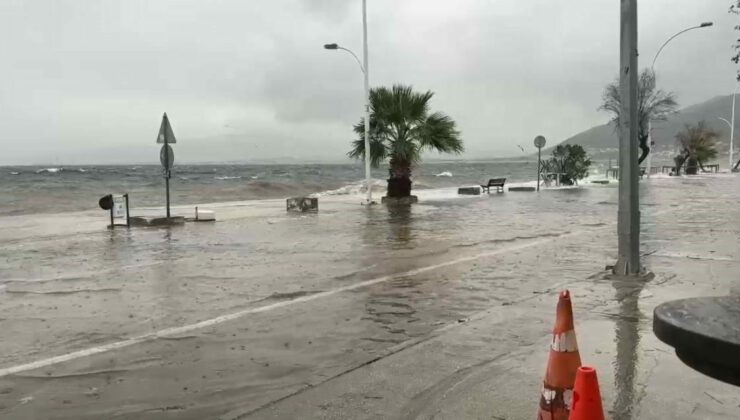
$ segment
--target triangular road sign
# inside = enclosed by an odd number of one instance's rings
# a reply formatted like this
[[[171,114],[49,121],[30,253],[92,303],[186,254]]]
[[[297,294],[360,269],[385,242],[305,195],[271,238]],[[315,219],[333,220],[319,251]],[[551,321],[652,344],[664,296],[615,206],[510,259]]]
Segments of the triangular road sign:
[[[166,139],[166,143],[173,144],[171,143],[176,143],[176,139],[166,113],[164,113],[162,120],[161,126],[159,132],[156,143],[160,144],[161,143],[165,143],[165,137]]]

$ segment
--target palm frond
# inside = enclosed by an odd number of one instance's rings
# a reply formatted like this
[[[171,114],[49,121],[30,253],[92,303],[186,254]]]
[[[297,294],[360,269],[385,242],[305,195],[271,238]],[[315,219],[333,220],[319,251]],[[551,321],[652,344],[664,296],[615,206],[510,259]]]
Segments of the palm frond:
[[[388,151],[386,145],[379,139],[371,137],[370,140],[370,161],[372,167],[376,168],[389,157]],[[364,137],[354,140],[352,143],[352,148],[347,156],[353,159],[364,160],[365,156],[365,146]]]
[[[441,113],[429,114],[429,103],[434,94],[430,91],[416,93],[411,86],[395,84],[390,88],[385,87],[373,88],[370,93],[370,155],[373,166],[377,166],[385,160],[389,160],[393,166],[406,168],[419,162],[422,150],[426,149],[449,153],[461,153],[464,149],[453,119]],[[348,155],[353,158],[363,158],[365,153],[364,136],[364,118],[352,128],[359,138],[352,143],[352,148]]]
[[[431,150],[435,150],[444,153],[450,153],[459,154],[464,151],[464,147],[455,123],[451,118],[444,114],[437,112],[427,117],[423,124],[418,127],[418,140],[421,147]]]

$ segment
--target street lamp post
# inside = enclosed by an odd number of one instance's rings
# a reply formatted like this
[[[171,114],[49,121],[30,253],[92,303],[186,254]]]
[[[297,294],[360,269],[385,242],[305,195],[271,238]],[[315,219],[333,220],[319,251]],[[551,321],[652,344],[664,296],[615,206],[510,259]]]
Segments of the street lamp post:
[[[363,51],[364,73],[365,114],[364,134],[365,150],[365,165],[366,177],[367,199],[368,204],[372,204],[371,164],[370,166],[370,137],[369,133],[370,129],[370,105],[369,82],[369,69],[368,48],[367,25],[367,13],[366,0],[362,0],[363,27]]]
[[[729,121],[723,117],[719,117],[717,118],[727,124],[730,129],[730,144],[729,167],[729,172],[732,172],[733,160],[732,152],[733,150],[734,125],[734,121]],[[734,97],[733,99],[733,115],[734,113]]]
[[[733,161],[734,139],[735,112],[736,99],[738,88],[740,85],[740,80],[736,81],[735,89],[733,94],[732,103],[732,110],[730,126],[730,134],[729,157],[729,164],[728,169],[732,173],[734,160]]]
[[[651,65],[651,71],[654,78],[655,78],[655,64],[659,55],[669,42],[678,36],[686,32],[696,29],[704,28],[713,26],[713,22],[704,22],[699,25],[684,29],[673,35],[668,40],[664,42],[655,55]],[[648,118],[648,143],[651,150],[647,158],[646,171],[646,177],[650,177],[654,142],[652,138],[652,122],[650,118]]]
[[[366,0],[362,0],[363,27],[363,64],[354,52],[335,43],[331,44],[325,44],[324,48],[330,50],[343,50],[351,54],[358,63],[364,76],[364,95],[365,99],[364,126],[365,162],[365,170],[367,195],[366,199],[368,204],[372,203],[371,165],[370,156],[370,105],[369,82],[369,67],[367,33],[367,23]]]

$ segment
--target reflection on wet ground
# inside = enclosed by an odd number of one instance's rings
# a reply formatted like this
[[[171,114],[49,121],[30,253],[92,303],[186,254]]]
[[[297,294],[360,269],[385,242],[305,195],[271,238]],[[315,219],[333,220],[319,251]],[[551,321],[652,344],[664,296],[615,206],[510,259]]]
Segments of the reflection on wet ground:
[[[640,337],[638,324],[642,323],[649,327],[649,322],[640,311],[638,306],[639,296],[649,278],[624,280],[618,279],[612,279],[612,284],[615,290],[615,300],[619,306],[619,314],[615,321],[615,330],[616,356],[614,360],[614,375],[616,387],[616,395],[613,406],[614,420],[628,420],[633,418],[632,408],[635,404],[636,395],[637,369],[641,365],[637,349],[640,345]]]

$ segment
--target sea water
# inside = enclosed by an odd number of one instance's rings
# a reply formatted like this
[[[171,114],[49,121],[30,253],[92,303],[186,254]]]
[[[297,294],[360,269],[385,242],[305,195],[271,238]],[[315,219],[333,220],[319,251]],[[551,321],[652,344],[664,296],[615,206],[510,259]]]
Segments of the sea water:
[[[42,166],[0,167],[0,216],[39,213],[55,213],[95,209],[99,198],[107,194],[128,194],[133,207],[164,206],[164,181],[161,167],[157,165],[125,165],[113,166],[91,165],[87,166]],[[364,187],[364,167],[360,162],[347,164],[265,165],[225,164],[215,165],[183,165],[174,167],[170,184],[172,204],[187,204],[283,198],[296,195],[359,195]],[[413,186],[415,190],[454,189],[460,186],[484,184],[491,178],[505,177],[509,183],[533,182],[536,177],[536,160],[514,160],[427,162],[414,169]],[[373,188],[377,196],[384,194],[387,167],[372,170]],[[596,162],[591,171],[592,175],[603,174],[606,162]]]

